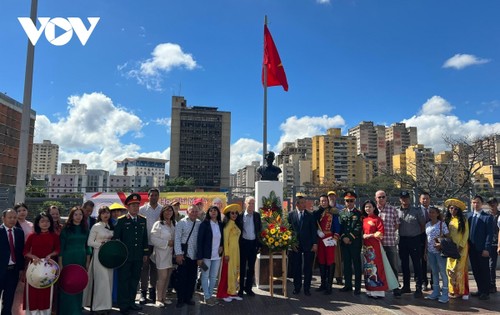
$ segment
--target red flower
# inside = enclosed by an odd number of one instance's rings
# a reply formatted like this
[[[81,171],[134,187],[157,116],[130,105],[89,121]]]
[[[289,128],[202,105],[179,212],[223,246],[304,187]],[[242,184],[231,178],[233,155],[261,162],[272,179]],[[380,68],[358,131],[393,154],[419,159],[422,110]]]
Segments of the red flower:
[[[282,232],[282,233],[287,231],[287,228],[284,226],[280,226],[280,232]]]
[[[270,229],[274,229],[275,228],[275,224],[269,224],[268,228]]]

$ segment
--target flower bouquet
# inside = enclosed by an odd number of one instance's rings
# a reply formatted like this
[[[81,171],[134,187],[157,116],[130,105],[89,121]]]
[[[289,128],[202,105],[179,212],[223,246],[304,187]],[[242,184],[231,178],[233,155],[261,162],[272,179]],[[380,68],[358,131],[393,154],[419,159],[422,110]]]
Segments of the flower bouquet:
[[[271,191],[269,197],[262,197],[262,206],[260,210],[262,222],[262,230],[260,234],[260,240],[264,245],[268,247],[270,252],[274,252],[286,250],[291,246],[296,245],[297,239],[290,229],[290,225],[284,216],[281,205],[281,200],[276,195],[274,191]]]

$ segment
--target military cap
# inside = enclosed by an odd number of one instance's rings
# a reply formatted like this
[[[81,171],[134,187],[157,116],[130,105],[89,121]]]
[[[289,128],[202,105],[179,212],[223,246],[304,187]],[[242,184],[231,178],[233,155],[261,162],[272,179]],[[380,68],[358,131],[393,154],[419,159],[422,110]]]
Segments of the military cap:
[[[141,201],[141,196],[135,192],[127,197],[125,201],[125,205],[129,205],[135,203],[140,203]]]
[[[402,192],[401,190],[399,197],[402,198],[410,198],[410,195],[408,191],[403,190]]]
[[[343,197],[345,198],[343,199],[353,199],[357,198],[356,192],[355,194],[353,191],[348,191],[346,192],[345,192]]]

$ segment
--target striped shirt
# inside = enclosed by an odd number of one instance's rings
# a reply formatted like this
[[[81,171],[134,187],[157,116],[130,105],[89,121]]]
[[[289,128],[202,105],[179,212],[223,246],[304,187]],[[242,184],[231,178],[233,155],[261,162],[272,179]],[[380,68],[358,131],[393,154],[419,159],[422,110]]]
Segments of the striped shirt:
[[[187,256],[193,260],[196,260],[197,254],[197,244],[198,232],[201,221],[197,219],[195,222],[191,221],[187,216],[180,221],[176,224],[175,231],[175,239],[174,243],[175,255],[180,255],[184,254],[180,245],[184,243],[189,239],[188,243]],[[192,228],[193,230],[192,232],[190,238],[189,235]],[[193,224],[195,225],[193,229]]]
[[[388,204],[387,204],[382,208],[378,208],[379,212],[379,217],[382,219],[384,227],[384,235],[382,239],[382,246],[396,246],[398,242],[397,241],[397,227],[399,223],[399,216],[398,209]]]

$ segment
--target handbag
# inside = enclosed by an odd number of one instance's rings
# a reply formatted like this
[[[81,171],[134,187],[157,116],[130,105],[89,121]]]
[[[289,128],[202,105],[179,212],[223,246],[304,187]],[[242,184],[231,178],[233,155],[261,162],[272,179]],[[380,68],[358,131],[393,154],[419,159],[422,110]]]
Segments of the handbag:
[[[443,222],[440,222],[440,235],[436,240],[436,244],[440,244],[440,248],[441,256],[444,257],[448,258],[458,259],[461,257],[457,246],[452,240],[444,236],[442,230],[442,226]]]

